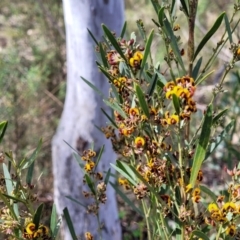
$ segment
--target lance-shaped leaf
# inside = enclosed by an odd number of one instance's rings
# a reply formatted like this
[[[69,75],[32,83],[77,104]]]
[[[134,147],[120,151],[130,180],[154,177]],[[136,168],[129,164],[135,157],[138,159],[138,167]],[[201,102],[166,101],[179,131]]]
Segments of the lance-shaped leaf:
[[[114,36],[108,28],[103,24],[102,23],[102,28],[104,32],[108,39],[111,43],[115,49],[123,59],[127,62],[127,61],[117,41]]]
[[[137,97],[139,101],[139,104],[144,114],[149,118],[150,116],[149,109],[147,103],[146,103],[144,94],[141,89],[139,85],[136,84],[135,89]]]
[[[173,12],[175,8],[175,6],[176,0],[172,0],[171,9],[170,11],[172,16],[173,16]]]
[[[220,134],[220,135],[216,137],[215,141],[211,142],[210,146],[209,146],[205,157],[205,161],[212,153],[212,152],[216,150],[216,149],[225,138],[235,124],[235,120],[232,120],[225,128]]]
[[[61,225],[62,219],[61,215],[57,220],[57,215],[56,206],[57,205],[53,204],[51,216],[50,225],[51,235],[53,239],[55,239],[58,233],[60,227]]]
[[[96,44],[98,47],[99,43],[98,42],[90,30],[87,28],[87,29],[89,33],[89,34],[93,40]]]
[[[14,184],[9,171],[8,168],[4,162],[3,164],[3,170],[5,181],[5,183],[8,195],[11,196],[13,194],[14,188]],[[13,206],[12,208],[11,206],[12,211],[14,212],[14,216],[19,216],[19,213],[18,204],[14,203]]]
[[[170,40],[170,44],[176,58],[184,73],[182,74],[186,74],[186,72],[182,58],[180,52],[176,38],[174,34],[171,26],[166,16],[164,16],[163,22],[164,26],[164,30],[168,36]]]
[[[204,240],[210,240],[206,234],[199,230],[194,230],[191,235],[191,239],[190,237],[191,240],[195,239],[194,236],[196,237],[196,236]]]
[[[151,81],[151,83],[147,91],[148,95],[151,96],[153,95],[151,94],[153,94],[157,84],[158,78],[157,74],[156,73],[152,76]]]
[[[223,110],[219,113],[213,118],[213,124],[215,124],[221,117],[225,115],[228,110],[228,108],[227,108]]]
[[[37,229],[38,229],[40,222],[42,213],[44,206],[44,204],[43,204],[39,205],[39,206],[36,211],[33,218],[33,223],[35,224],[36,228]]]
[[[103,113],[114,127],[117,128],[118,128],[118,127],[114,121],[107,113],[102,107],[101,110]]]
[[[226,30],[228,34],[228,37],[230,44],[233,42],[232,35],[232,31],[230,25],[229,20],[226,14],[225,14],[224,18],[225,22]]]
[[[146,32],[142,21],[140,18],[138,21],[137,19],[137,25],[139,32],[141,36],[144,41],[145,42],[147,38],[146,36]]]
[[[104,99],[105,99],[105,97],[103,93],[94,85],[89,81],[82,77],[81,77],[84,82],[89,86]]]
[[[31,166],[34,161],[35,161],[40,150],[42,145],[42,139],[40,139],[40,140],[37,147],[30,157],[28,158],[23,159],[20,163],[19,165],[19,169],[21,169],[22,170],[27,168]]]
[[[108,63],[106,58],[105,53],[103,49],[102,44],[99,44],[99,48],[102,61],[103,66],[106,68],[108,67]]]
[[[125,34],[127,26],[127,22],[125,21],[121,32],[120,37],[123,38]]]
[[[158,19],[161,26],[162,28],[164,24],[163,25],[164,16],[165,18],[164,9],[166,8],[163,7],[159,9],[158,14]]]
[[[7,128],[8,122],[6,121],[4,121],[0,123],[0,144],[2,142],[5,132]]]
[[[105,148],[105,145],[103,145],[98,152],[98,154],[95,164],[95,170],[97,168],[99,161],[100,161]]]
[[[224,17],[225,13],[224,11],[217,19],[212,27],[207,33],[199,44],[194,54],[193,61],[197,57],[199,53],[208,41],[218,29],[220,26]]]
[[[174,94],[172,94],[172,98],[174,107],[177,114],[179,115],[180,113],[180,105],[179,98]]]
[[[15,211],[12,205],[13,204],[10,204],[8,197],[4,196],[1,192],[0,190],[0,198],[2,202],[3,200],[4,205],[7,206],[7,207],[9,210],[14,219],[17,221],[19,220],[19,215],[16,215]]]
[[[141,71],[140,76],[142,72],[147,61],[148,55],[149,55],[152,42],[154,33],[154,30],[151,30],[151,31],[146,44],[144,53],[143,58],[141,64]]]
[[[109,106],[111,108],[117,112],[124,118],[128,117],[126,115],[126,114],[120,106],[115,102],[111,102],[105,99],[102,101],[106,103],[105,104]]]
[[[88,174],[85,174],[85,179],[88,186],[91,191],[95,196],[96,193],[94,187],[94,183],[91,178]]]
[[[109,181],[111,174],[111,170],[110,168],[107,172],[107,173],[104,179],[104,183],[107,185]]]
[[[9,172],[7,167],[5,163],[3,163],[3,170],[5,181],[7,191],[8,195],[12,195],[14,188],[10,173]]]
[[[206,194],[215,202],[216,202],[217,198],[217,196],[213,193],[215,192],[213,192],[208,188],[206,186],[200,185],[200,190]]]
[[[202,57],[200,57],[197,62],[193,69],[192,76],[194,80],[196,80],[202,63]]]
[[[194,188],[198,173],[205,158],[206,153],[211,133],[212,119],[212,105],[209,105],[207,109],[204,120],[200,136],[199,141],[197,145],[196,151],[194,156],[192,169],[191,173],[190,182],[191,186]]]
[[[87,205],[86,207],[85,205],[74,198],[70,196],[66,195],[68,196],[65,196],[66,198],[71,200],[72,201],[85,208],[86,209],[87,209]]]
[[[78,240],[78,236],[77,238],[74,227],[70,216],[69,212],[67,208],[64,208],[63,213],[64,216],[67,224],[68,228],[73,240]]]
[[[188,12],[187,2],[189,1],[185,0],[180,0],[181,4],[182,4],[182,8],[184,12],[188,17],[189,15],[189,10]]]
[[[156,13],[158,13],[160,7],[160,3],[159,5],[158,1],[154,0],[151,0],[151,2],[153,6]]]
[[[26,183],[30,185],[32,180],[34,169],[34,162],[33,162],[28,169],[27,175],[26,178]]]
[[[110,165],[125,178],[133,185],[135,186],[137,185],[137,181],[136,181],[135,177],[134,177],[128,173],[130,173],[129,169],[130,170],[131,170],[129,166],[128,166],[126,170],[126,166],[123,166],[120,161],[117,161],[117,165],[111,164]]]

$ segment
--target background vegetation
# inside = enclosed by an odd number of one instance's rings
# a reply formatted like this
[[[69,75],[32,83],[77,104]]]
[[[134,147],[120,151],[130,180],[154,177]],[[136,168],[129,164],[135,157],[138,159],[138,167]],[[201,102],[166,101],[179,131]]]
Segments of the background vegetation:
[[[65,55],[65,40],[64,25],[61,0],[39,0],[35,1],[31,0],[14,1],[0,0],[0,108],[1,120],[8,120],[9,124],[6,136],[2,146],[5,151],[12,150],[15,157],[20,159],[30,154],[37,145],[39,138],[43,137],[43,146],[37,161],[37,171],[36,176],[42,175],[38,185],[38,194],[42,201],[52,203],[51,147],[51,140],[56,128],[63,106],[66,82]],[[219,170],[225,166],[232,167],[238,160],[239,152],[238,121],[239,115],[240,75],[239,71],[227,79],[226,88],[235,89],[224,95],[223,99],[218,99],[219,108],[231,107],[233,115],[228,118],[236,118],[236,125],[233,133],[221,146],[211,161],[209,173],[212,177],[212,184],[223,186],[225,174],[224,170],[219,176]],[[137,32],[136,20],[142,19],[148,33],[153,27],[152,18],[154,11],[149,0],[126,0],[126,19],[128,23],[128,33]],[[202,0],[198,2],[200,6],[198,13],[196,38],[205,34],[219,14],[223,11],[230,11],[234,1],[219,1],[215,4],[209,4],[209,0]],[[139,225],[140,218],[133,216],[120,199],[120,215],[126,239],[144,239],[144,228]],[[223,70],[224,62],[230,59],[230,50],[226,47],[216,62],[214,78],[208,80],[209,87],[199,91],[197,97],[201,103],[198,107],[203,110],[212,86],[216,82],[218,74]],[[154,58],[161,61],[164,55],[159,42],[153,42]],[[180,16],[178,20],[181,27],[181,36],[188,38],[188,33],[183,31],[185,23]],[[208,43],[209,48],[205,53],[211,52],[214,45],[218,40],[218,35]],[[234,37],[240,40],[240,28]]]

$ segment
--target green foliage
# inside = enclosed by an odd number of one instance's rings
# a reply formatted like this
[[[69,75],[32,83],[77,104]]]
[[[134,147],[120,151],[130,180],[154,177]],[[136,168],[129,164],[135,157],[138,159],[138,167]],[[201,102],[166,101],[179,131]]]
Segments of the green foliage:
[[[176,34],[180,27],[176,22],[178,13],[175,5],[177,1],[171,1],[167,4],[156,1],[151,1],[159,21],[153,20],[158,30],[151,30],[148,39],[145,35],[147,31],[142,20],[138,20],[137,24],[144,47],[138,42],[136,33],[132,33],[129,40],[123,33],[120,37],[113,35],[110,29],[103,25],[104,41],[98,43],[101,60],[98,63],[98,67],[109,80],[113,89],[109,100],[104,95],[104,102],[114,110],[114,117],[107,115],[110,125],[100,130],[111,140],[118,157],[116,164],[110,164],[121,176],[118,181],[121,186],[135,195],[136,201],[140,200],[141,208],[137,207],[119,187],[111,181],[110,183],[126,204],[144,217],[147,230],[148,239],[209,239],[214,237],[218,239],[224,238],[229,239],[237,233],[237,225],[239,217],[238,196],[234,195],[233,189],[238,188],[240,180],[238,177],[240,169],[236,167],[232,170],[227,170],[233,181],[228,189],[228,193],[223,197],[211,187],[203,184],[204,169],[208,159],[214,156],[217,148],[226,142],[234,125],[234,120],[222,127],[222,120],[228,118],[229,110],[226,106],[219,108],[215,105],[216,97],[222,95],[226,77],[239,60],[240,52],[239,44],[233,36],[234,30],[239,24],[236,15],[240,8],[236,4],[230,21],[225,11],[219,15],[205,35],[197,39],[198,45],[194,50],[195,19],[198,5],[196,0],[191,2],[183,0],[180,5],[190,26],[184,26],[189,32],[187,47],[188,61],[184,57],[184,51],[181,47],[182,36]],[[231,57],[226,68],[212,91],[212,95],[203,116],[197,112],[196,101],[193,97],[199,86],[208,80],[213,73],[214,62],[229,38]],[[164,55],[164,60],[154,64],[151,47],[156,37],[161,44],[161,51]],[[210,55],[200,56],[216,34],[220,34],[220,40]],[[90,179],[93,174],[94,168],[91,174],[86,174],[84,179],[95,197],[97,191],[93,191],[94,185]],[[221,32],[220,27],[225,18],[225,31]],[[122,32],[126,31],[125,24]],[[89,85],[88,80],[83,80]],[[90,86],[97,91],[96,87]]]

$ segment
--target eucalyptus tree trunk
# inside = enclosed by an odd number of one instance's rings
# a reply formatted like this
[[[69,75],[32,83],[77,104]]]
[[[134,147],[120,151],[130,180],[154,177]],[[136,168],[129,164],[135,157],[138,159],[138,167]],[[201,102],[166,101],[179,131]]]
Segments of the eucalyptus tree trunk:
[[[110,29],[118,34],[123,24],[124,14],[124,4],[123,0],[63,0],[67,45],[67,86],[66,97],[63,111],[59,126],[52,142],[53,171],[54,177],[54,198],[57,208],[59,214],[62,214],[62,210],[67,207],[71,216],[75,229],[77,235],[84,239],[84,233],[88,231],[92,233],[95,239],[100,239],[98,229],[98,224],[96,216],[87,214],[85,209],[78,204],[65,197],[70,196],[80,202],[87,205],[87,199],[82,195],[83,185],[83,174],[76,160],[73,156],[73,151],[65,142],[80,152],[88,148],[94,141],[94,149],[97,151],[105,144],[105,150],[99,165],[98,170],[102,172],[107,171],[110,166],[110,162],[114,161],[116,157],[112,149],[111,144],[94,125],[101,126],[105,126],[106,120],[101,111],[103,107],[108,113],[108,110],[102,100],[85,82],[81,80],[81,76],[90,81],[106,95],[108,95],[109,86],[107,81],[97,68],[95,63],[96,57],[94,50],[93,42],[86,28],[90,29],[98,41],[102,37],[101,23],[106,24]],[[116,199],[114,191],[109,185],[107,188],[107,202],[99,209],[100,221],[103,225],[102,232],[102,240],[121,240],[121,230],[118,216]],[[64,225],[64,239],[69,240],[73,240],[65,224]]]

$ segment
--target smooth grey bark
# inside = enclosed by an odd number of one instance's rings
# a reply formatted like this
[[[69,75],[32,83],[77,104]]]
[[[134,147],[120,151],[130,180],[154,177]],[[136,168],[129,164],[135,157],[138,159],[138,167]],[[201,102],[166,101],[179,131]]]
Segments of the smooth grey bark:
[[[82,171],[73,156],[73,151],[64,141],[80,152],[89,147],[92,142],[94,142],[94,147],[97,151],[105,144],[105,150],[99,165],[98,170],[102,172],[107,171],[110,166],[110,162],[114,161],[116,157],[112,149],[111,144],[93,125],[104,126],[106,121],[100,109],[103,108],[109,112],[102,100],[86,83],[81,80],[80,76],[90,81],[107,96],[109,88],[108,82],[97,68],[95,63],[96,57],[92,40],[88,33],[87,29],[88,27],[97,39],[101,39],[102,34],[101,23],[105,24],[113,31],[119,34],[123,24],[124,14],[124,0],[63,0],[64,15],[66,32],[67,50],[67,86],[66,97],[63,111],[57,131],[53,139],[52,144],[53,171],[54,177],[54,198],[59,215],[66,206],[70,213],[77,234],[82,240],[85,232],[90,231],[93,235],[95,239],[100,239],[97,229],[98,225],[96,216],[87,214],[84,208],[65,197],[66,195],[76,199],[83,204],[87,204],[87,199],[83,197],[82,192],[84,188]],[[118,215],[116,199],[114,191],[109,185],[107,191],[107,203],[101,207],[99,211],[101,224],[103,222],[102,237],[103,240],[121,240],[121,230]],[[73,240],[65,224],[64,227],[64,239],[69,240]]]

